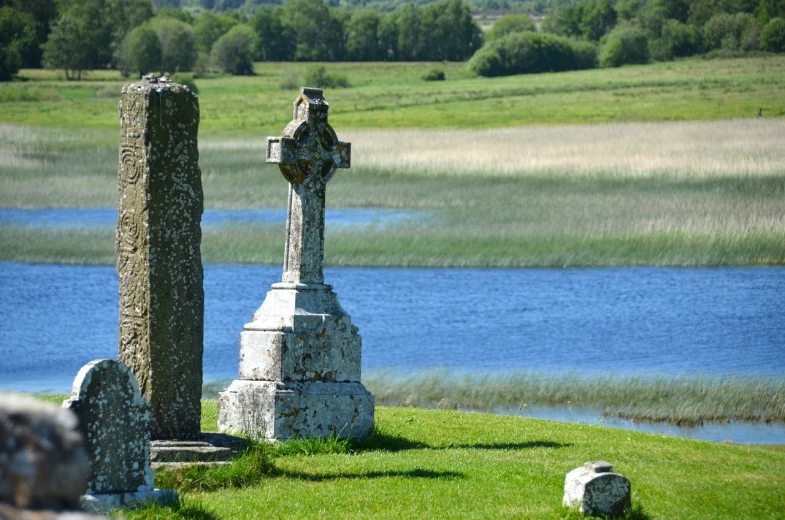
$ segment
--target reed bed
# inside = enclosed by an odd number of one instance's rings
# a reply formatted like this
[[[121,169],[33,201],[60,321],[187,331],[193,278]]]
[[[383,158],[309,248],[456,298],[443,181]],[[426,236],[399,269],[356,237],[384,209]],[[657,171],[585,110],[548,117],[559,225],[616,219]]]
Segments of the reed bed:
[[[340,138],[352,143],[353,167],[413,175],[477,175],[496,176],[547,175],[561,178],[600,177],[636,178],[663,175],[681,178],[701,178],[744,175],[753,177],[779,175],[785,171],[781,159],[785,154],[785,119],[760,119],[737,120],[598,124],[549,127],[525,127],[482,130],[420,130],[406,129],[343,131]],[[205,142],[201,150],[264,150],[265,141],[258,139],[249,141],[235,140],[217,140]]]
[[[785,380],[753,376],[710,376],[584,375],[573,373],[555,374],[519,372],[487,374],[462,374],[446,371],[424,371],[412,373],[393,371],[374,371],[364,377],[364,382],[381,405],[435,408],[456,408],[486,411],[503,410],[520,413],[533,406],[600,409],[604,415],[681,425],[696,425],[706,422],[744,421],[785,423]]]
[[[785,167],[778,159],[785,151],[785,120],[746,120],[703,123],[638,123],[556,128],[523,128],[486,131],[359,131],[344,137],[353,143],[354,166],[337,174],[329,186],[327,204],[334,208],[392,208],[424,211],[422,218],[409,224],[351,230],[327,229],[325,261],[330,265],[491,267],[661,265],[703,266],[785,264]],[[102,132],[86,130],[66,133],[47,129],[0,125],[0,207],[113,207],[117,200],[117,145]],[[262,140],[204,139],[200,143],[200,160],[206,207],[220,209],[284,207],[287,185],[275,166],[262,164]],[[0,259],[35,262],[112,263],[114,243],[111,229],[61,230],[0,226]],[[282,253],[282,226],[247,226],[203,230],[203,253],[206,262],[278,264]],[[383,149],[391,142],[399,143],[398,159]],[[444,166],[430,155],[422,150],[440,150]],[[512,149],[521,150],[500,159],[503,150]],[[493,148],[503,138],[508,140],[504,148]],[[542,171],[546,163],[557,169]]]

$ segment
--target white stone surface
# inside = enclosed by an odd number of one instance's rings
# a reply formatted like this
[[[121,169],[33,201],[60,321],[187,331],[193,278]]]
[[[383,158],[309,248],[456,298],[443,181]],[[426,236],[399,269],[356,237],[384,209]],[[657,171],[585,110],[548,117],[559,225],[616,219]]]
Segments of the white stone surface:
[[[563,505],[570,508],[579,507],[582,513],[593,516],[606,515],[614,516],[621,514],[630,503],[631,491],[630,481],[625,477],[613,471],[613,466],[604,461],[586,462],[583,466],[568,473],[565,479]]]
[[[297,437],[324,437],[334,435],[344,438],[362,438],[372,433],[374,422],[374,397],[359,383],[325,383],[321,382],[291,383],[259,381],[235,380],[219,397],[219,412],[218,423],[219,431],[227,433],[253,433],[262,438],[280,440]]]
[[[357,333],[358,329],[352,326],[351,318],[341,307],[336,295],[328,285],[275,284],[260,308],[254,315],[254,321],[246,325],[241,335],[240,348],[239,377],[244,380],[299,382],[317,381],[328,382],[356,382],[360,380],[361,362],[361,338]]]
[[[87,511],[101,514],[108,513],[115,509],[128,507],[139,504],[149,502],[157,502],[161,504],[167,504],[177,502],[178,498],[177,491],[173,490],[144,489],[136,492],[128,493],[91,494],[82,496],[80,500],[80,506]]]

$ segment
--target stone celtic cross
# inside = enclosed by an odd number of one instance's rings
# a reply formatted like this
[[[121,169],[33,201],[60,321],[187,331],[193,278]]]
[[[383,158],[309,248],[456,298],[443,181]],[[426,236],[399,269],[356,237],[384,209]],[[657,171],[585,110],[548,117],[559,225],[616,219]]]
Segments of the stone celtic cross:
[[[268,137],[266,163],[278,164],[281,172],[290,184],[289,188],[285,255],[282,282],[300,284],[322,284],[324,280],[323,270],[326,185],[337,169],[350,167],[351,145],[340,141],[328,122],[327,112],[329,107],[320,88],[302,88],[294,104],[293,119],[285,128],[281,137]]]

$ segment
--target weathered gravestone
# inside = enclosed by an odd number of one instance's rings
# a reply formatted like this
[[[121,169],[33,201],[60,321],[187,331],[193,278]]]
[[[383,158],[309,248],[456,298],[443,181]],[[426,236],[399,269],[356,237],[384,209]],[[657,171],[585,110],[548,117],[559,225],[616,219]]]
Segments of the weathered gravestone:
[[[119,211],[116,236],[117,268],[120,284],[119,360],[131,368],[139,383],[140,390],[151,406],[150,428],[153,439],[195,439],[200,436],[204,302],[203,277],[200,249],[203,196],[198,158],[197,137],[199,118],[198,99],[188,88],[161,78],[148,77],[141,82],[128,84],[123,87],[119,109],[122,127],[119,174]]]
[[[175,491],[155,490],[153,472],[150,465],[150,438],[149,425],[150,415],[148,403],[140,394],[135,376],[123,363],[109,359],[92,361],[83,367],[75,378],[70,399],[64,402],[63,406],[73,411],[79,419],[79,428],[84,438],[85,446],[90,463],[86,494],[82,499],[82,505],[89,509],[103,511],[144,501],[156,500],[165,502],[175,500],[177,496]]]
[[[282,138],[268,138],[267,162],[278,164],[283,175],[290,182],[284,264],[282,282],[273,285],[262,305],[241,333],[239,376],[219,397],[219,430],[245,433],[252,436],[276,439],[333,435],[357,438],[368,435],[373,430],[374,398],[360,382],[361,339],[349,316],[342,308],[331,286],[323,283],[325,193],[326,185],[338,168],[348,168],[350,164],[350,145],[339,141],[327,120],[328,105],[319,89],[303,88],[294,105],[294,119],[284,130]]]
[[[630,504],[631,496],[631,488],[630,481],[625,477],[613,471],[613,466],[605,461],[586,462],[582,467],[575,469],[566,475],[564,488],[563,505],[567,507],[578,507],[583,514],[595,516],[614,516],[621,515]]]

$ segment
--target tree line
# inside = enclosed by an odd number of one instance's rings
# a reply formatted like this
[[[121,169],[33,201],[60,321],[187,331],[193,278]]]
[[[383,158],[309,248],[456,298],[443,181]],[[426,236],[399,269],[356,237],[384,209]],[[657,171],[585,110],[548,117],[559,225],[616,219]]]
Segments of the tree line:
[[[485,36],[485,44],[472,58],[469,65],[478,75],[489,76],[588,68],[596,66],[608,67],[662,61],[708,53],[732,55],[759,51],[785,53],[785,0],[589,0],[585,0],[553,11],[544,19],[540,31],[526,14],[502,17]]]
[[[551,5],[566,5],[552,10],[539,28],[526,13],[510,15],[500,18],[484,37],[463,0],[441,0],[423,5],[408,2],[387,13],[361,8],[332,7],[323,0],[288,0],[283,6],[252,0],[259,9],[250,17],[238,10],[222,12],[205,10],[196,16],[185,10],[164,6],[176,0],[0,0],[0,80],[10,79],[20,67],[50,67],[64,70],[68,79],[80,79],[82,70],[117,68],[127,77],[149,72],[170,73],[181,71],[209,72],[215,69],[232,74],[253,74],[253,61],[460,61],[472,57],[469,65],[477,74],[485,76],[565,70],[669,60],[708,52],[729,53],[756,51],[785,52],[785,0],[548,0]],[[366,0],[340,0],[360,5]]]
[[[169,8],[154,10],[151,0],[0,0],[0,79],[8,79],[22,67],[46,67],[64,70],[68,79],[79,79],[83,70],[113,68],[121,70],[125,76],[149,72],[207,71],[214,68],[233,74],[252,74],[252,61],[432,61],[468,59],[482,44],[481,31],[473,19],[469,7],[460,0],[442,0],[422,7],[409,3],[390,13],[361,9],[331,8],[321,0],[290,0],[284,5],[267,5],[249,18],[237,12],[218,14],[208,10],[195,16],[184,10]]]

